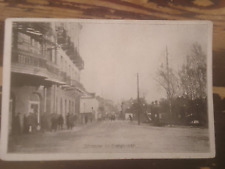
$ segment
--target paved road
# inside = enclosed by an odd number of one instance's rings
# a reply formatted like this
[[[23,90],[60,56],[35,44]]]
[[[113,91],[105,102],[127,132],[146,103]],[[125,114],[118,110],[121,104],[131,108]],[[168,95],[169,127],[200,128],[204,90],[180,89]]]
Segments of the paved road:
[[[108,152],[106,153],[115,152],[133,152],[158,153],[162,152],[166,153],[177,152],[175,153],[184,152],[208,152],[209,150],[208,130],[206,129],[183,127],[156,127],[145,124],[138,126],[136,122],[122,121],[106,121],[92,124],[90,124],[84,127],[75,127],[75,129],[71,131],[66,130],[57,132],[51,132],[27,135],[24,135],[17,138],[11,138],[9,149],[12,152],[24,152],[28,153],[30,152],[35,153],[46,152],[50,153],[57,152],[64,152],[62,153],[71,152],[75,153],[78,152],[88,153]]]

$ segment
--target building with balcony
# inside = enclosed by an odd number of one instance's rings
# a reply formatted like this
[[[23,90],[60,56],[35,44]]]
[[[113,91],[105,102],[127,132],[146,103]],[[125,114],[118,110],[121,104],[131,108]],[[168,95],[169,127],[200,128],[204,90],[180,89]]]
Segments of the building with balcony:
[[[74,25],[47,23],[33,22],[35,23],[25,22],[16,22],[13,24],[12,37],[11,64],[11,83],[9,115],[9,127],[10,133],[17,132],[21,133],[27,130],[26,126],[27,120],[31,113],[38,128],[47,130],[51,128],[51,116],[63,115],[65,125],[66,121],[65,120],[68,113],[78,117],[80,112],[80,97],[86,92],[83,86],[80,82],[80,72],[84,67],[84,63],[75,45],[71,40],[67,30],[74,29]]]

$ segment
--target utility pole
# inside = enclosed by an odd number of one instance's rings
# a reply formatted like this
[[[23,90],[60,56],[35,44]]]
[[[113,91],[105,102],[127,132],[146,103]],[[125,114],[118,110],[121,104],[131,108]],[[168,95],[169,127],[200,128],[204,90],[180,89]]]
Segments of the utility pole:
[[[167,46],[166,47],[166,68],[168,81],[167,85],[168,89],[167,94],[167,98],[169,102],[169,109],[170,123],[172,122],[172,110],[171,105],[172,107],[171,103],[172,105],[171,100],[172,102],[171,98],[172,100],[171,95],[172,91],[171,90],[171,83],[170,85],[171,82],[169,68],[168,52]]]
[[[140,105],[139,92],[139,75],[137,72],[137,94],[138,108],[138,125],[140,125],[140,113],[141,109],[140,111]]]

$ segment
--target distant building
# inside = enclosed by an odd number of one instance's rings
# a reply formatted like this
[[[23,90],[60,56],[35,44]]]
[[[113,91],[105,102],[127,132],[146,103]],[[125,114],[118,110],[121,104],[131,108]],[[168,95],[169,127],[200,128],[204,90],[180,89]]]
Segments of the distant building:
[[[133,118],[133,113],[132,108],[134,104],[135,103],[133,99],[132,98],[126,101],[123,101],[121,104],[121,111],[120,115],[121,119],[127,119],[125,120],[129,119],[129,115],[131,115]]]
[[[81,120],[83,124],[92,121],[97,120],[101,120],[108,119],[112,116],[116,116],[117,110],[118,109],[114,106],[113,101],[103,98],[99,96],[95,96],[95,94],[93,93],[86,93],[81,97],[80,104],[80,114]]]
[[[108,119],[112,116],[118,117],[119,116],[119,112],[118,109],[112,100],[106,99],[102,97],[98,96],[95,98],[97,99],[99,103],[98,116],[99,119]]]
[[[81,97],[80,106],[80,115],[83,123],[86,123],[94,120],[98,120],[99,116],[98,109],[99,111],[99,103],[94,94],[89,94],[85,96],[83,96]]]
[[[76,115],[78,115],[80,111],[80,97],[85,91],[85,90],[80,82],[80,71],[84,68],[84,63],[73,43],[67,33],[66,29],[70,29],[70,27],[60,27],[56,24],[50,23],[39,23],[17,22],[13,24],[12,52],[11,83],[9,117],[10,117],[9,128],[10,132],[16,128],[15,124],[18,124],[16,116],[20,114],[20,119],[19,124],[22,132],[25,130],[25,120],[31,113],[35,115],[37,124],[42,128],[49,129],[51,125],[51,118],[52,114],[62,114],[65,121],[66,114],[70,113]],[[58,31],[62,28],[62,32]]]

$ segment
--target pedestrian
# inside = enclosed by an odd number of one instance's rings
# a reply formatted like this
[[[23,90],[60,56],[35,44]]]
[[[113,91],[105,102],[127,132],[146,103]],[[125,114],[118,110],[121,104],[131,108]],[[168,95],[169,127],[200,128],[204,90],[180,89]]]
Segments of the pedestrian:
[[[18,112],[15,117],[15,122],[14,120],[15,124],[15,133],[16,135],[20,135],[21,133],[21,116],[20,112]]]
[[[85,115],[85,124],[89,123],[88,122],[88,117],[89,116]]]
[[[68,122],[70,124],[68,124],[70,131],[73,127],[74,121],[74,119],[73,115],[69,113],[69,117]]]
[[[49,129],[48,126],[48,117],[46,113],[45,111],[41,116],[40,121],[41,119],[40,123],[41,122],[40,126],[41,124],[41,130],[44,131],[48,130]]]
[[[26,135],[28,132],[28,127],[29,129],[27,119],[27,115],[25,113],[23,120],[24,118],[23,123],[23,127],[24,125],[23,131]]]
[[[36,112],[34,113],[32,113],[33,119],[33,125],[32,123],[33,127],[33,131],[35,132],[39,130],[40,128],[40,124],[38,122],[38,113]]]
[[[28,116],[27,117],[27,123],[28,129],[28,133],[33,133],[35,130],[35,121],[34,114],[30,112]]]
[[[66,116],[66,122],[67,128],[68,130],[70,126],[69,121],[70,116],[69,118],[70,114],[68,112]]]
[[[133,119],[131,115],[129,115],[129,118],[132,123]]]
[[[58,125],[60,130],[64,129],[63,128],[63,124],[64,120],[62,114],[60,114],[58,118]]]
[[[57,126],[58,120],[57,116],[54,112],[51,118],[51,129],[52,131],[56,131],[57,130]]]

